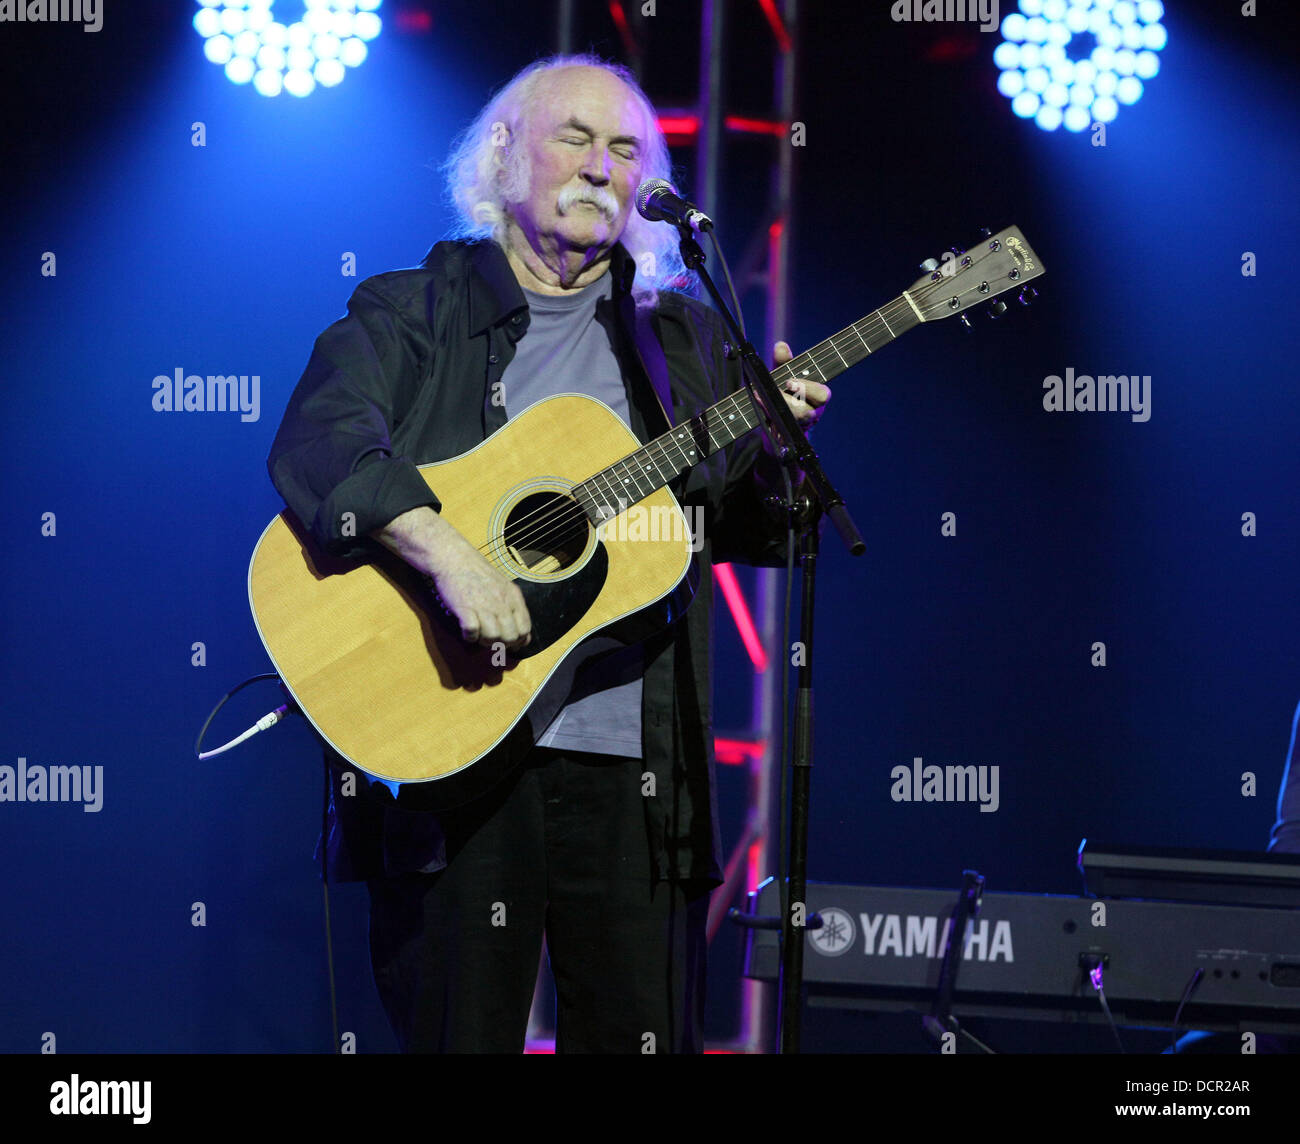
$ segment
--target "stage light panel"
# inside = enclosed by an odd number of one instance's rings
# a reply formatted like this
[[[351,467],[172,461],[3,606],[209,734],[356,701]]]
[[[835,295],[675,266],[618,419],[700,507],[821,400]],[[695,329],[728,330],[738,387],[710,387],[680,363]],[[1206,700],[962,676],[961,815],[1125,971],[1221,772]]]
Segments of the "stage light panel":
[[[204,55],[213,63],[222,66],[228,79],[237,85],[251,84],[256,91],[271,98],[285,91],[302,98],[319,86],[332,88],[342,81],[348,68],[359,67],[369,53],[367,44],[379,35],[383,24],[378,12],[383,0],[294,0],[281,0],[279,7],[285,14],[295,10],[302,17],[286,23],[276,18],[276,0],[198,0],[192,25],[204,40]]]
[[[1013,113],[1049,131],[1062,127],[1078,133],[1094,122],[1113,122],[1120,105],[1134,105],[1144,92],[1144,83],[1160,72],[1159,53],[1169,40],[1163,23],[1164,5],[1158,0],[1019,0],[1018,11],[1008,13],[1000,25],[1003,38],[992,55],[999,72],[997,90],[1011,101]]]

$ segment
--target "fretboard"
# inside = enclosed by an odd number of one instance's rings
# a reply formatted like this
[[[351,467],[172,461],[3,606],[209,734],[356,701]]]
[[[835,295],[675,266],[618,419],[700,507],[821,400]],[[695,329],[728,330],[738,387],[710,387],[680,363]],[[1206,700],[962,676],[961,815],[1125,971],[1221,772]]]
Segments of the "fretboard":
[[[612,518],[761,424],[762,418],[746,386],[671,430],[576,487],[573,494],[593,524]],[[778,385],[803,379],[826,382],[870,355],[922,321],[906,294],[771,371]]]

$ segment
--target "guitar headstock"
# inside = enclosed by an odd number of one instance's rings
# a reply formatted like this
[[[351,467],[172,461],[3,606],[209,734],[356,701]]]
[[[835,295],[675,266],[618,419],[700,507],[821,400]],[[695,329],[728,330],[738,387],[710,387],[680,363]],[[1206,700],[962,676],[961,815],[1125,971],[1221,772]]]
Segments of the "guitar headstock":
[[[1029,246],[1018,228],[1013,226],[994,234],[988,233],[967,251],[946,253],[942,263],[932,261],[925,265],[932,270],[913,284],[906,292],[924,322],[954,316],[1009,291],[1020,288],[1046,271],[1042,262]],[[1024,294],[1021,299],[1027,305],[1031,291]],[[999,313],[1005,310],[1005,303],[998,303]]]

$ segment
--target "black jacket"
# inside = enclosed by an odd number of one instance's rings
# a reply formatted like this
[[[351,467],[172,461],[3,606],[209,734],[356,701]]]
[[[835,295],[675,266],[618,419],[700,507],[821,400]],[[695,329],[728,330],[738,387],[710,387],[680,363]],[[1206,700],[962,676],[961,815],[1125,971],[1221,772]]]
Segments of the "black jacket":
[[[505,411],[492,394],[529,323],[528,305],[501,248],[494,243],[441,242],[434,246],[420,268],[383,274],[361,282],[348,303],[348,314],[322,333],[289,403],[268,459],[270,477],[290,508],[327,552],[347,558],[367,557],[379,548],[366,534],[416,506],[442,507],[416,466],[459,456],[505,424]],[[684,474],[670,485],[684,506],[703,507],[704,543],[696,557],[701,586],[682,620],[646,644],[643,726],[644,761],[655,777],[656,797],[646,799],[647,823],[659,877],[721,880],[710,703],[712,562],[783,563],[784,528],[762,499],[777,486],[775,463],[758,433],[751,433]],[[596,311],[623,370],[633,432],[644,442],[666,430],[663,408],[677,423],[712,405],[741,384],[741,371],[718,314],[687,295],[661,291],[653,307],[638,303],[631,290],[636,264],[620,245],[612,251],[613,295]],[[327,749],[334,766],[328,837],[329,878],[337,881],[440,868],[446,863],[436,819],[376,799],[359,779],[350,798],[343,793],[346,764]]]

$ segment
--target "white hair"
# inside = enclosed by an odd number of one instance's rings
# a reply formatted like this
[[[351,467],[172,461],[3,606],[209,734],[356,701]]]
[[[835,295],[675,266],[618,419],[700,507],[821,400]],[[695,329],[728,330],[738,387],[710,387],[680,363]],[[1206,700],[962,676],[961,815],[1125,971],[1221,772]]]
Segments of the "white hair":
[[[648,126],[642,152],[642,179],[659,178],[672,182],[672,168],[666,140],[658,126],[655,110],[629,70],[594,55],[547,56],[524,68],[496,93],[471,124],[457,138],[443,167],[448,195],[457,218],[453,238],[490,238],[505,248],[509,204],[523,201],[529,193],[531,173],[525,147],[507,145],[509,140],[521,141],[528,109],[540,81],[547,72],[574,67],[595,67],[610,72],[625,84],[641,106]],[[694,279],[681,262],[676,229],[665,224],[648,222],[633,209],[619,240],[635,261],[637,269],[634,285],[642,296],[669,288],[693,294]]]

